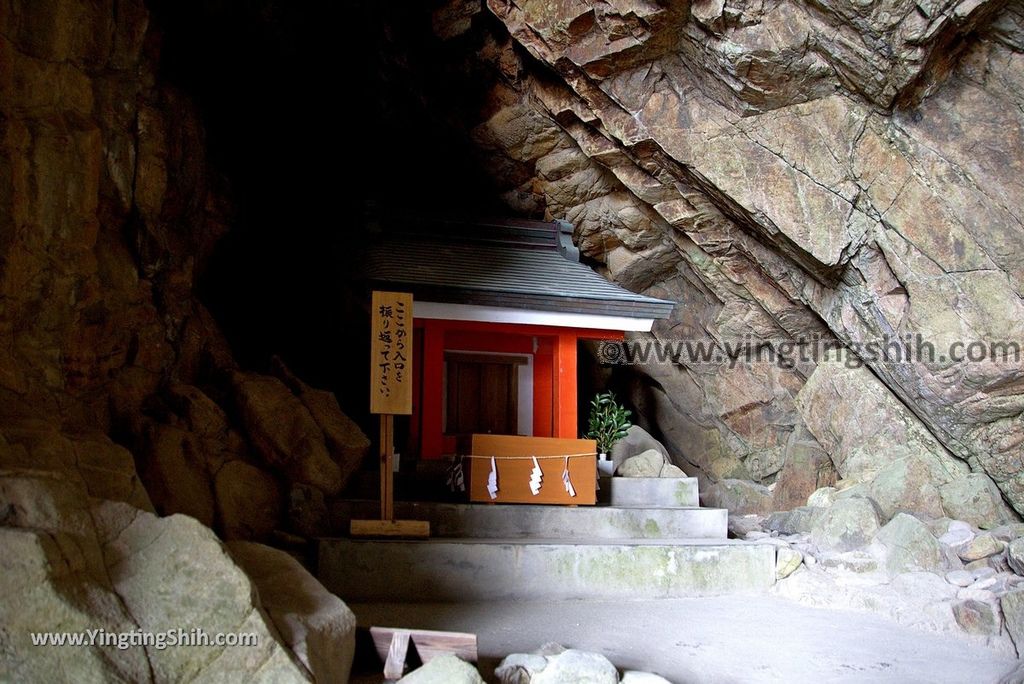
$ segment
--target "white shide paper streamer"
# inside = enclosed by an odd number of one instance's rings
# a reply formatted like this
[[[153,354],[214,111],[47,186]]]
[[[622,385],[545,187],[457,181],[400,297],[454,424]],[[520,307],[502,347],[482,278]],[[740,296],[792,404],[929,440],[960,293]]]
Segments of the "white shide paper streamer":
[[[497,478],[496,462],[493,456],[491,458],[491,469],[488,477],[487,490],[492,500],[497,498],[498,487]]]
[[[570,497],[575,497],[576,493],[570,479],[569,466],[569,458],[566,456],[562,478],[566,491]]]
[[[533,457],[533,467],[530,478],[530,488],[532,495],[537,496],[540,492],[542,482],[543,474],[536,457]]]

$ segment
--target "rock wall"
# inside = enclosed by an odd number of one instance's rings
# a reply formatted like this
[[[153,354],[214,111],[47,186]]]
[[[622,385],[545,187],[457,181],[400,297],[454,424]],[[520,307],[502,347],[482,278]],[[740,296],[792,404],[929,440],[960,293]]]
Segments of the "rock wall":
[[[290,520],[283,500],[299,487],[305,500],[338,493],[358,466],[370,442],[342,412],[333,394],[308,387],[279,364],[288,387],[275,377],[241,373],[215,321],[196,296],[196,282],[233,217],[226,182],[207,162],[205,133],[195,104],[160,76],[162,34],[142,2],[110,2],[86,6],[76,2],[8,3],[0,10],[0,277],[0,421],[40,420],[61,430],[111,435],[134,454],[142,482],[160,514],[186,513],[230,538],[265,539],[276,529],[312,534],[318,522],[303,510],[300,522]]]
[[[436,12],[434,29],[469,74],[489,64],[494,85],[471,130],[483,160],[510,208],[572,221],[580,248],[608,277],[629,288],[680,302],[672,317],[638,340],[702,340],[721,352],[732,342],[766,345],[817,339],[820,346],[845,348],[918,334],[937,351],[896,365],[871,359],[867,351],[838,360],[825,354],[792,363],[732,361],[639,364],[618,376],[652,433],[663,439],[680,466],[715,481],[741,480],[754,509],[792,508],[821,485],[871,485],[881,469],[915,456],[932,464],[915,472],[938,492],[969,489],[999,509],[998,492],[1019,512],[1024,511],[1024,365],[1020,358],[959,364],[945,355],[951,343],[1024,341],[1022,175],[1024,164],[1024,6],[1019,2],[864,3],[707,1],[671,2],[489,0],[485,6],[459,0]],[[912,508],[913,502],[897,498],[896,508]]]
[[[117,413],[130,413],[173,371],[192,377],[207,356],[223,361],[230,357],[210,317],[191,294],[194,277],[225,225],[225,203],[206,167],[203,133],[194,108],[180,92],[160,82],[155,73],[160,38],[149,30],[149,16],[142,2],[106,2],[91,6],[68,2],[46,4],[13,2],[0,9],[0,48],[5,66],[0,83],[0,158],[4,176],[0,182],[0,339],[0,389],[7,412],[44,410],[72,421],[108,427]]]
[[[57,672],[72,680],[180,681],[202,678],[268,681],[346,680],[353,650],[354,616],[283,551],[249,543],[237,566],[211,527],[227,539],[287,541],[299,548],[326,523],[324,494],[338,494],[362,459],[370,442],[342,412],[333,394],[308,387],[281,367],[282,379],[240,371],[218,326],[194,293],[197,279],[232,217],[225,182],[207,165],[205,136],[195,104],[159,76],[161,35],[142,0],[23,2],[0,2],[0,557],[0,680],[25,681],[51,678]],[[153,632],[194,630],[255,633],[260,642],[252,648],[58,648],[32,645],[29,632]],[[277,583],[289,585],[285,594],[274,594]]]

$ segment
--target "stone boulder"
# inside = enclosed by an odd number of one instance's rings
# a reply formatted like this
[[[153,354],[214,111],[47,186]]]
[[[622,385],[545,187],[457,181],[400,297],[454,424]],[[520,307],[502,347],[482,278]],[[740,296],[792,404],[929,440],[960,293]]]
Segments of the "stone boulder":
[[[174,384],[168,388],[164,394],[164,398],[169,407],[178,418],[176,425],[192,434],[206,460],[209,472],[216,473],[226,461],[245,456],[246,449],[244,439],[237,431],[232,428],[224,411],[220,406],[198,388],[190,385]]]
[[[311,387],[295,375],[279,357],[274,357],[271,363],[272,371],[306,407],[324,433],[326,444],[333,458],[340,468],[343,486],[358,469],[369,450],[370,441],[357,424],[343,412],[335,395],[331,392]]]
[[[546,656],[536,653],[527,654],[521,653],[509,655],[503,659],[495,670],[495,675],[500,684],[530,684],[534,676],[548,665]]]
[[[13,471],[24,469],[43,470],[58,474],[61,479],[72,479],[80,483],[88,495],[95,498],[124,501],[138,508],[153,511],[153,504],[136,471],[134,458],[128,450],[110,440],[105,434],[95,431],[61,432],[56,425],[41,419],[10,420],[0,427],[0,470]]]
[[[611,662],[601,654],[573,649],[566,649],[558,644],[551,643],[543,646],[532,654],[513,654],[505,658],[495,670],[495,674],[501,684],[619,684],[619,678],[617,670]]]
[[[609,456],[617,470],[627,459],[651,450],[655,450],[663,456],[664,462],[671,462],[668,452],[661,443],[640,426],[632,425],[627,431],[625,436],[613,444]]]
[[[412,672],[398,680],[399,684],[485,684],[475,667],[452,654],[446,654],[434,658]]]
[[[330,521],[329,512],[323,492],[309,485],[293,484],[288,494],[287,515],[290,530],[296,534],[311,538],[321,536],[326,536],[330,529]]]
[[[89,579],[105,577],[105,567],[96,539],[95,525],[92,518],[90,499],[83,485],[73,477],[64,478],[59,471],[4,473],[0,480],[0,513],[4,525],[49,533],[58,541],[62,551],[74,558],[69,568]]]
[[[229,557],[213,532],[189,516],[178,515],[162,518],[124,502],[92,498],[75,470],[39,469],[18,473],[6,469],[0,476],[0,511],[5,512],[0,533],[0,621],[10,635],[9,648],[0,649],[0,680],[49,681],[55,671],[74,681],[112,681],[166,682],[192,680],[198,677],[265,682],[308,682],[312,678],[279,641],[276,629],[263,612],[251,582]],[[256,646],[189,647],[41,649],[26,643],[31,632],[83,631],[100,628],[109,634],[143,631],[196,637],[201,629],[208,639],[218,633],[255,634]]]
[[[1012,639],[1020,657],[1024,657],[1024,589],[1019,589],[1008,592],[1001,597],[1001,608],[1007,631]]]
[[[50,681],[57,672],[74,681],[153,681],[143,649],[34,647],[30,642],[30,632],[105,630],[109,633],[129,632],[138,627],[111,585],[98,542],[87,491],[73,472],[38,471],[14,477],[8,470],[0,480],[0,504],[4,526],[0,528],[0,622],[3,626],[5,647],[0,650],[0,681]]]
[[[931,506],[939,500],[937,491],[920,492],[918,486],[935,488],[958,475],[967,475],[967,466],[953,458],[920,421],[885,386],[870,370],[864,367],[850,367],[834,360],[819,364],[797,396],[797,405],[809,429],[831,456],[841,478],[851,483],[866,483],[883,474],[880,490],[887,510],[911,510],[921,500]],[[901,461],[906,458],[929,459],[937,467],[924,469],[920,464]],[[942,482],[936,482],[933,473],[941,473]]]
[[[1001,633],[1002,619],[997,609],[992,603],[968,599],[954,603],[952,607],[954,616],[958,624],[968,633],[992,636],[997,636]]]
[[[764,528],[784,535],[801,534],[809,534],[817,519],[826,514],[828,508],[806,506],[787,511],[778,511],[771,514],[764,520]]]
[[[786,510],[801,506],[809,502],[809,497],[826,486],[834,484],[836,480],[835,468],[828,454],[809,434],[801,434],[807,431],[802,429],[799,435],[794,435],[785,458],[785,462],[777,476],[773,493],[775,510]]]
[[[990,529],[1015,520],[1017,516],[1004,502],[1001,494],[995,483],[985,473],[973,473],[965,477],[954,480],[940,487],[939,492],[944,510],[950,517],[965,521],[976,527],[983,529]]]
[[[243,571],[235,565],[212,531],[187,516],[176,515],[162,519],[120,503],[102,502],[92,510],[104,559],[114,590],[142,631],[201,630],[211,636],[220,633],[255,635],[256,645],[153,649],[147,651],[154,679],[158,682],[191,680],[201,677],[212,680],[241,679],[270,682],[311,682],[310,672],[294,661],[290,651],[282,644],[273,623],[261,607],[255,587]]]
[[[662,468],[659,474],[659,477],[664,478],[686,478],[686,473],[680,468],[670,463],[665,463]]]
[[[287,553],[264,545],[248,542],[232,542],[228,544],[230,555],[256,586],[261,606],[267,612],[285,643],[318,682],[347,682],[350,674],[355,647],[356,618],[350,609],[338,598],[329,592],[301,565]]]
[[[150,422],[144,429],[140,475],[159,513],[163,515],[182,514],[192,516],[208,527],[214,525],[215,503],[206,461],[201,444],[193,434],[174,426]]]
[[[976,536],[968,543],[958,548],[957,552],[959,556],[964,562],[968,563],[985,559],[999,554],[1005,549],[1006,545],[987,532]]]
[[[548,665],[531,679],[531,684],[618,684],[619,678],[617,669],[607,658],[600,654],[573,649],[569,649],[557,655],[548,657]]]
[[[54,681],[57,672],[64,681],[118,681],[153,682],[145,652],[139,648],[62,648],[33,646],[29,639],[30,632],[102,630],[112,634],[134,631],[137,626],[105,579],[94,575],[81,562],[79,544],[67,535],[36,529],[0,527],[0,622],[4,627],[4,647],[0,652],[0,680],[15,682]]]
[[[797,570],[801,565],[803,561],[803,556],[798,550],[787,547],[781,546],[776,550],[776,578],[780,580],[784,579]]]
[[[940,545],[924,523],[909,514],[899,513],[875,534],[875,539],[884,549],[882,561],[886,570],[892,574],[918,571],[941,572],[944,568],[944,558]]]
[[[806,503],[807,506],[817,508],[828,508],[836,501],[836,495],[838,490],[834,487],[829,486],[817,489],[808,496]]]
[[[937,525],[933,524],[932,531],[937,537],[940,542],[948,546],[955,551],[958,551],[971,543],[976,536],[975,530],[966,522],[955,520],[946,520]]]
[[[709,507],[725,508],[733,515],[764,514],[770,513],[773,507],[773,497],[767,487],[746,480],[724,479],[701,490],[702,505]]]
[[[174,412],[181,417],[184,425],[191,432],[203,437],[225,438],[229,428],[228,420],[224,411],[220,406],[198,388],[190,385],[182,384],[172,384],[166,392],[167,401]]]
[[[143,510],[153,511],[153,505],[148,494],[136,472],[133,455],[126,449],[115,443],[101,432],[81,432],[68,435],[72,445],[75,466],[83,481],[90,496],[94,498],[123,501]]]
[[[926,457],[920,457],[915,455],[897,459],[883,466],[868,484],[866,493],[877,505],[884,520],[889,520],[900,511],[918,513],[934,518],[938,518],[944,515],[941,498]]]
[[[650,449],[637,455],[629,457],[618,466],[615,474],[621,477],[652,478],[660,477],[662,471],[666,464],[665,456],[656,450]]]
[[[963,588],[968,587],[975,583],[975,578],[971,572],[966,570],[953,570],[945,574],[946,581],[955,586]]]
[[[305,682],[311,679],[305,668],[295,662],[260,605],[255,588],[244,571],[234,564],[212,531],[193,519],[178,514],[162,519],[122,504],[103,502],[94,509],[99,542],[115,590],[141,630],[155,632],[202,629],[206,634],[255,634],[255,646],[208,646],[148,651],[156,681],[183,681],[200,677],[223,680],[241,678],[258,681]]]
[[[1009,523],[990,530],[991,534],[998,539],[1005,542],[1010,542],[1020,537],[1024,536],[1024,523]]]
[[[1007,547],[1007,561],[1010,568],[1018,575],[1024,576],[1024,538],[1017,538],[1010,542]]]
[[[232,460],[223,465],[217,473],[214,482],[214,490],[220,528],[225,539],[259,540],[267,538],[280,524],[282,506],[278,483],[272,475],[244,461]]]
[[[248,373],[236,373],[233,377],[234,394],[240,416],[252,445],[268,465],[280,471],[291,481],[312,485],[331,495],[338,494],[344,483],[341,469],[328,452],[323,431],[304,404],[277,378]]]
[[[327,391],[314,389],[304,386],[303,390],[298,396],[323,431],[329,451],[341,470],[342,486],[344,486],[361,465],[370,448],[370,441],[355,422],[343,413],[334,394]]]
[[[880,528],[878,512],[872,502],[862,497],[851,497],[837,501],[831,508],[826,509],[820,514],[816,514],[810,530],[811,539],[819,548],[841,551],[848,551],[868,544]]]

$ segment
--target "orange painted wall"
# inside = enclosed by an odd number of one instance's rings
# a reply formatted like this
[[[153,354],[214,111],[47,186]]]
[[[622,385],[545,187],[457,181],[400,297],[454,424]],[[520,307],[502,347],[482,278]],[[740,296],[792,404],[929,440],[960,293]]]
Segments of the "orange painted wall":
[[[577,345],[579,339],[623,339],[623,332],[515,324],[422,319],[416,321],[415,332],[422,337],[422,357],[418,366],[421,370],[418,395],[414,400],[413,434],[418,436],[420,456],[426,459],[434,459],[455,452],[455,437],[444,436],[442,418],[444,353],[446,349],[523,354],[533,354],[534,370],[533,436],[558,437],[575,439],[577,430]]]

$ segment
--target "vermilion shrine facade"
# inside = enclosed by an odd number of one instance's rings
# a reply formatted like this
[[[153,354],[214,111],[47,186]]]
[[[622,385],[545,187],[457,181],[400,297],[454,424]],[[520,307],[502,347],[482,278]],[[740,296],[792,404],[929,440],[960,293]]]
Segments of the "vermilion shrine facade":
[[[458,438],[473,434],[494,434],[578,438],[577,353],[579,340],[621,340],[626,331],[649,331],[655,319],[669,317],[674,303],[633,293],[609,282],[582,263],[571,241],[571,226],[564,222],[517,221],[513,222],[407,224],[381,233],[366,255],[364,275],[374,289],[408,292],[414,294],[413,407],[405,449],[427,460],[455,453]]]

